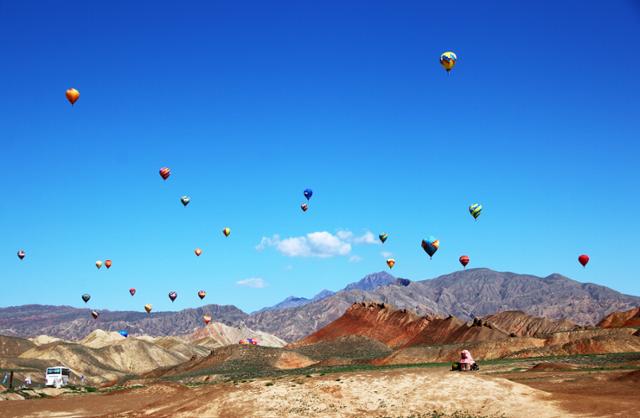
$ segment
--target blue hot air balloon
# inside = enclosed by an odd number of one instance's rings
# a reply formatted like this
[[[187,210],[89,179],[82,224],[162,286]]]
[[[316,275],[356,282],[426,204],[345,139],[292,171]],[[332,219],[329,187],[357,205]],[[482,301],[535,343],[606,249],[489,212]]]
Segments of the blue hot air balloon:
[[[304,193],[305,198],[309,201],[313,194],[313,191],[310,189],[305,189],[303,193]]]
[[[128,337],[128,331],[126,330],[121,330],[119,331],[118,331],[120,335],[126,338]]]
[[[435,253],[438,249],[440,244],[438,239],[432,236],[431,236],[426,240],[422,240],[422,241],[421,245],[423,249],[430,257],[431,258]]]

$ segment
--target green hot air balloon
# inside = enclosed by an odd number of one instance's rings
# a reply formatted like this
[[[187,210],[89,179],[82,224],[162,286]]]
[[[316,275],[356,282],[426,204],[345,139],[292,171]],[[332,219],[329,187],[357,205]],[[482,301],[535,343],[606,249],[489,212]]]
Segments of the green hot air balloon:
[[[388,234],[387,233],[383,233],[379,235],[379,240],[384,244],[388,238]]]
[[[476,219],[480,216],[481,213],[483,208],[481,204],[475,203],[469,206],[469,211],[472,216]]]

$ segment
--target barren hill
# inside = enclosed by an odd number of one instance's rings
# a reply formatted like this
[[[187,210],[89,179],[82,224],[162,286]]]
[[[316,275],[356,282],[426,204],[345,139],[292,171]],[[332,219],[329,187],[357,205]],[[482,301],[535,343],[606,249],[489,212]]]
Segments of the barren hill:
[[[604,328],[638,327],[640,327],[640,307],[636,307],[627,311],[621,312],[614,312],[608,315],[599,322],[597,326]]]
[[[484,320],[499,329],[507,333],[522,337],[522,336],[533,337],[541,335],[551,334],[556,332],[576,330],[578,326],[570,321],[566,320],[551,320],[544,318],[530,316],[521,311],[506,311],[484,317]]]

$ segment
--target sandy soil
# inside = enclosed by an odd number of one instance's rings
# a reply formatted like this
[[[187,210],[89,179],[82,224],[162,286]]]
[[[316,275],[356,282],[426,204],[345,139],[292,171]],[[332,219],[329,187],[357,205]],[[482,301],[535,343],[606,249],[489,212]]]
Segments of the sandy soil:
[[[107,394],[78,396],[65,398],[2,402],[2,417],[154,416],[199,417],[378,417],[387,416],[396,417],[427,413],[433,410],[448,412],[463,410],[482,415],[504,414],[508,417],[576,417],[560,406],[561,400],[555,401],[549,393],[498,377],[469,373],[455,373],[440,369],[399,369],[393,370],[324,375],[309,378],[302,376],[282,378],[274,381],[264,379],[235,385],[230,383],[188,388],[177,384],[159,383],[146,387]]]

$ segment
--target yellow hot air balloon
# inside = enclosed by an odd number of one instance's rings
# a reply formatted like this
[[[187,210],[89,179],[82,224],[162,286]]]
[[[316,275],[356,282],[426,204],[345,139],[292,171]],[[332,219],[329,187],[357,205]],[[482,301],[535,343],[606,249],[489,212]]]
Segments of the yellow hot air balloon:
[[[223,230],[223,235],[224,233],[225,237],[228,237],[230,235],[231,231],[229,227],[225,227]]]
[[[440,63],[444,69],[448,72],[450,72],[454,67],[457,61],[457,56],[454,52],[448,51],[443,53],[440,57]]]
[[[389,258],[386,262],[389,267],[389,268],[393,268],[396,263],[395,259],[391,258]]]
[[[69,88],[66,92],[66,96],[67,100],[71,103],[72,107],[78,99],[79,99],[80,95],[79,91],[73,88]]]
[[[99,269],[101,268],[103,264],[101,260],[97,260],[95,263],[96,267]]]
[[[152,305],[150,304],[146,304],[144,307],[145,311],[149,314],[151,313],[152,309]]]

